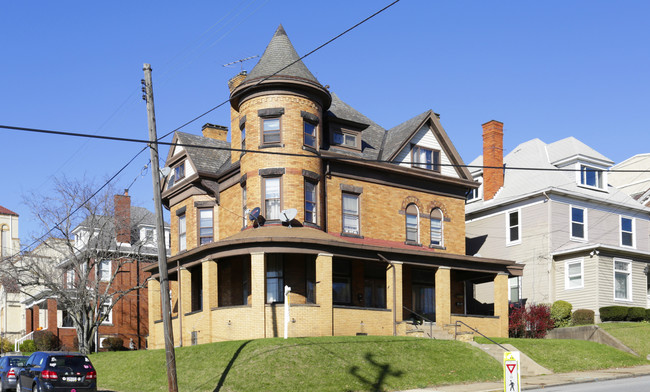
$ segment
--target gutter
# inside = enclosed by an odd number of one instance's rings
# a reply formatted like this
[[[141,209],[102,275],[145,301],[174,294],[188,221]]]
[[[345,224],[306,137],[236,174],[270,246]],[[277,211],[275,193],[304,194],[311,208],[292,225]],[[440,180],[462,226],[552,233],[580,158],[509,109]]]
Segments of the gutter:
[[[650,252],[646,251],[642,251],[635,249],[631,249],[606,245],[598,243],[598,244],[585,245],[580,247],[552,252],[549,254],[553,257],[558,256],[568,255],[576,253],[599,250],[605,250],[611,252],[621,253],[650,259]]]

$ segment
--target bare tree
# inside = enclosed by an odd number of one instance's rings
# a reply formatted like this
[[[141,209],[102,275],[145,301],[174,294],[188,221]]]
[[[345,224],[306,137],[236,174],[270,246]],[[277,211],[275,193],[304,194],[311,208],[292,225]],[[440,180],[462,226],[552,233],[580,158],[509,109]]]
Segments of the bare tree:
[[[56,181],[53,192],[45,194],[32,194],[24,199],[27,205],[43,227],[52,228],[49,239],[41,242],[33,251],[24,253],[18,262],[12,263],[12,273],[25,295],[35,299],[56,298],[57,308],[63,311],[66,323],[71,323],[76,330],[79,352],[89,353],[94,345],[94,339],[98,329],[121,299],[145,285],[145,280],[140,278],[136,281],[116,278],[121,274],[132,271],[140,277],[139,271],[141,261],[155,261],[155,245],[153,236],[142,238],[137,231],[132,233],[140,221],[146,218],[143,213],[144,209],[135,210],[136,214],[131,213],[130,200],[126,206],[120,204],[118,196],[114,199],[110,189],[94,195],[94,188],[86,183],[63,178]]]

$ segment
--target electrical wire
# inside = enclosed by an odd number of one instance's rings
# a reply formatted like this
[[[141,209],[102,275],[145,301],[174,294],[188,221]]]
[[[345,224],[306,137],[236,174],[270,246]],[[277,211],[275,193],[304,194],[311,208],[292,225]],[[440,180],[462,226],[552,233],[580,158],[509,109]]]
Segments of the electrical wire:
[[[78,137],[91,138],[115,141],[148,144],[152,144],[149,140],[100,135],[94,135],[74,132],[50,130],[1,125],[0,128],[4,129],[28,132],[42,133],[54,135]],[[164,142],[159,140],[153,144],[165,145],[177,147],[184,147],[235,152],[240,152],[257,154],[275,155],[308,158],[324,158],[320,153],[314,153],[314,155],[305,155],[301,154],[275,151],[240,149],[234,148],[180,143]],[[569,168],[550,168],[546,167],[542,168],[529,167],[503,166],[465,165],[439,163],[438,166],[461,168],[498,169],[499,170],[538,171],[561,172],[579,172],[583,169]],[[351,161],[381,163],[397,163],[393,160],[368,159],[360,157],[348,156],[340,156],[332,159]],[[602,171],[613,173],[650,173],[649,169],[611,169]],[[400,162],[402,163],[416,165],[430,165],[426,163],[410,162]]]

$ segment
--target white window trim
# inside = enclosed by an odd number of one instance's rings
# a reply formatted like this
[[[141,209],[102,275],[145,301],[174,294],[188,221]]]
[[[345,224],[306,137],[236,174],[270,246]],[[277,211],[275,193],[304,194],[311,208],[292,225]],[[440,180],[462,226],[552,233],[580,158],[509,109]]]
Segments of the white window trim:
[[[97,266],[96,270],[97,274],[97,280],[101,282],[109,282],[112,275],[112,261],[110,260],[101,260]],[[108,272],[106,278],[102,278],[102,274],[101,272],[103,263],[107,263],[109,267],[108,268]]]
[[[636,249],[636,219],[628,216],[619,215],[619,243],[621,247],[629,248],[633,248]],[[631,220],[632,230],[631,235],[632,233],[632,245],[625,245],[623,244],[622,235],[623,234],[622,221],[625,217],[625,219],[630,219]]]
[[[112,307],[108,313],[108,315],[105,320],[102,321],[102,325],[111,325],[113,324],[112,319],[112,309],[113,311]],[[110,307],[112,304],[112,298],[108,298],[100,304],[100,309],[104,304],[108,304]]]
[[[438,247],[444,247],[445,245],[444,234],[445,226],[444,224],[445,216],[443,212],[440,208],[434,208],[430,213],[436,210],[440,211],[440,244],[436,245],[432,244],[432,234],[431,221],[434,219],[430,217],[429,228],[430,232],[429,239],[431,246]]]
[[[631,260],[616,258],[614,258],[612,263],[613,281],[613,295],[614,301],[627,302],[633,302],[633,296],[632,298],[633,290],[632,285],[633,281],[632,277],[633,265]],[[616,278],[616,262],[625,263],[629,265],[628,271],[619,271],[622,273],[627,273],[627,298],[616,298],[616,288],[615,284]]]
[[[519,301],[522,297],[522,278],[520,275],[519,277],[509,278],[508,281],[508,301],[512,302],[513,300],[511,297],[511,292],[513,287],[517,287],[518,295],[519,298],[516,300]]]
[[[516,209],[508,210],[505,214],[505,222],[506,242],[506,246],[509,246],[521,244],[522,238],[522,220],[521,207]],[[517,227],[518,233],[518,239],[514,241],[511,240],[510,235],[510,227],[509,218],[512,213],[518,213],[518,223]]]
[[[570,239],[574,241],[584,242],[588,242],[588,210],[589,209],[573,205],[570,205],[569,214],[569,223]],[[573,235],[573,216],[572,211],[574,208],[583,210],[583,227],[584,237],[577,237]]]
[[[607,191],[607,170],[596,166],[578,162],[576,168],[576,172],[577,178],[576,176],[577,185],[584,188],[602,191]],[[582,168],[585,167],[599,172],[601,180],[602,185],[601,187],[588,185],[582,182]]]
[[[412,204],[415,208],[416,212],[415,216],[416,220],[416,238],[414,241],[407,238],[405,239],[410,243],[415,243],[420,244],[420,212],[418,207],[416,204],[412,203]],[[405,233],[408,238],[408,226],[405,226],[406,233]],[[407,214],[405,209],[405,218],[411,214]],[[411,205],[410,203],[409,206]],[[408,205],[407,208],[408,210]]]
[[[567,290],[571,290],[580,289],[584,288],[584,259],[581,258],[577,259],[571,259],[565,261],[565,271],[564,282],[565,280],[564,289]],[[569,266],[576,263],[580,263],[580,285],[573,287],[571,287],[571,283],[569,273]]]

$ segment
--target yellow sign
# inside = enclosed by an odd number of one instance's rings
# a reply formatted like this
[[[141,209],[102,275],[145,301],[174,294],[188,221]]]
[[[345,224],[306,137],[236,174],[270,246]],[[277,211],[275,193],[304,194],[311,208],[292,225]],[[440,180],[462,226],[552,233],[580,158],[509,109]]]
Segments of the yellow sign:
[[[516,351],[514,352],[504,352],[504,392],[520,392],[520,353]]]

